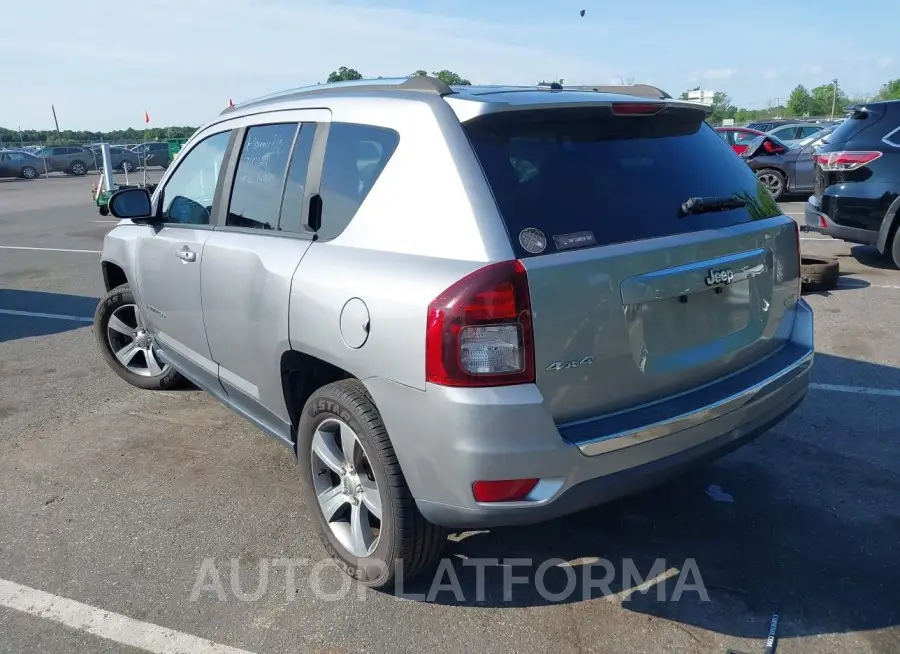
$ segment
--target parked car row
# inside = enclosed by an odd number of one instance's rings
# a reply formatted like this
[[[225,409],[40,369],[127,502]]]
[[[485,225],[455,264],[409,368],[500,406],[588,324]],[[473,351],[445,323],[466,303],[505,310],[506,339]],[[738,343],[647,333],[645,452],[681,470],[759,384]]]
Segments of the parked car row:
[[[102,169],[102,143],[89,146],[68,145],[60,146],[47,146],[38,148],[7,150],[0,151],[0,177],[21,177],[27,179],[33,179],[45,174],[56,172],[79,176],[86,175],[89,171]],[[148,142],[130,148],[119,146],[110,146],[111,163],[114,170],[129,173],[141,167],[158,166],[166,170],[171,162],[168,144],[164,142]]]
[[[900,129],[900,100],[870,103],[852,107],[843,119],[829,124],[786,124],[772,126],[758,123],[753,127],[719,127],[716,132],[738,153],[776,200],[789,193],[810,194],[805,211],[805,228],[853,243],[872,245],[900,267]],[[758,132],[758,127],[771,127],[766,133]],[[797,138],[808,131],[806,138]]]

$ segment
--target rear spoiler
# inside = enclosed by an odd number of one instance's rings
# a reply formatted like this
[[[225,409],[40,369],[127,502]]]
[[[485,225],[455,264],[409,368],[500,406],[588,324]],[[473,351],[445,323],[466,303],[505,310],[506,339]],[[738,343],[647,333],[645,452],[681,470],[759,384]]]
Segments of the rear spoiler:
[[[592,85],[570,86],[560,87],[569,90],[577,90],[619,94],[646,98],[663,99],[672,99],[672,96],[657,87],[645,84],[622,84],[620,85]]]

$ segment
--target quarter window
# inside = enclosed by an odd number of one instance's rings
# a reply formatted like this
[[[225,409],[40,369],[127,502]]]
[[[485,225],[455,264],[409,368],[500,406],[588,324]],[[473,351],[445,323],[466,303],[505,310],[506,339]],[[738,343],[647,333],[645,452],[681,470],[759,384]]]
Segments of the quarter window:
[[[227,226],[261,229],[273,229],[277,226],[288,161],[297,126],[296,122],[255,126],[248,129],[237,165],[226,222]]]
[[[211,219],[213,200],[219,175],[231,135],[229,130],[208,137],[199,143],[187,153],[179,157],[177,167],[162,190],[161,214],[165,222],[179,224],[208,225]]]
[[[318,233],[319,239],[330,239],[339,235],[351,221],[397,147],[399,135],[391,129],[348,123],[331,123],[324,160],[319,194],[322,201],[321,225]]]

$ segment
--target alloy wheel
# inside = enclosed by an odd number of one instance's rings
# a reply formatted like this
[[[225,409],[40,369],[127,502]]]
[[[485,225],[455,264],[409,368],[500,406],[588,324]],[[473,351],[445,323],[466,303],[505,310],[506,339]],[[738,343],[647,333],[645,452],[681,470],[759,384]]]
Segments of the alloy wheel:
[[[776,198],[781,191],[782,183],[780,178],[776,175],[772,173],[762,173],[758,178],[766,188]]]
[[[318,506],[334,536],[349,553],[358,558],[370,556],[377,546],[380,534],[382,510],[380,492],[368,457],[357,434],[345,422],[329,417],[321,423],[314,434],[311,446],[311,463],[314,489],[318,502]]]
[[[153,343],[138,307],[134,304],[123,304],[115,309],[108,320],[106,330],[108,343],[111,351],[121,365],[129,371],[137,375],[145,377],[154,377],[164,374],[168,369],[168,364],[163,365],[159,362],[153,349]]]

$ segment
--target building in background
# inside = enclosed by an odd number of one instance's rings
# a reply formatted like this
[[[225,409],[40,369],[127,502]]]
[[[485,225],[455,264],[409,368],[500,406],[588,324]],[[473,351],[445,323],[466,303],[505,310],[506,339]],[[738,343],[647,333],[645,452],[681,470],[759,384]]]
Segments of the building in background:
[[[688,91],[687,98],[690,101],[711,105],[713,103],[715,91],[709,90],[703,90],[699,88]]]

